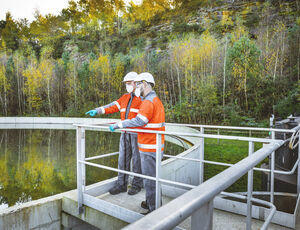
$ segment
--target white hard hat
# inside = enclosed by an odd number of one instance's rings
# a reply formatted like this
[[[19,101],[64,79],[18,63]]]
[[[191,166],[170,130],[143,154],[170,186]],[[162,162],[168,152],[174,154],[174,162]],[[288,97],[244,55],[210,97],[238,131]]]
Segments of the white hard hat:
[[[143,81],[143,80],[149,83],[153,83],[155,85],[154,77],[149,72],[146,72],[139,74],[135,81]]]
[[[134,81],[135,79],[138,75],[136,72],[130,72],[126,74],[123,80],[123,82],[130,81]]]

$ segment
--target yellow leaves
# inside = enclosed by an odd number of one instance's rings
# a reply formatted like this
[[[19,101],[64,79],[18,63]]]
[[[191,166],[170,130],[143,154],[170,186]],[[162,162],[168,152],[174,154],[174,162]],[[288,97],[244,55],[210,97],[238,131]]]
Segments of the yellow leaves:
[[[210,65],[214,54],[217,50],[217,42],[215,38],[206,30],[200,37],[199,39],[191,37],[179,42],[172,45],[171,48],[173,58],[175,58],[180,66],[181,66],[183,70],[192,72],[195,71],[203,70],[206,65]]]
[[[7,168],[7,163],[4,158],[5,157],[1,157],[0,162],[0,172],[1,170],[0,177],[0,186],[5,188],[6,187],[8,186],[9,182],[9,174]]]
[[[48,59],[47,59],[42,60],[38,66],[35,62],[26,69],[23,73],[26,79],[24,91],[27,97],[28,103],[29,101],[30,106],[38,112],[41,108],[42,104],[44,98],[42,98],[43,93],[47,91],[47,89],[46,89],[50,82],[53,76],[53,72],[54,66],[52,62]]]
[[[107,86],[110,82],[110,78],[111,71],[110,67],[109,56],[107,55],[100,54],[98,59],[91,61],[89,65],[90,72],[91,72],[89,77],[90,81],[91,88],[92,94],[96,96],[96,100],[98,100],[101,98],[103,99],[105,95],[104,94],[104,90],[108,88]]]
[[[165,0],[143,0],[140,4],[136,4],[132,1],[128,4],[130,4],[130,13],[127,13],[126,16],[134,21],[142,20],[143,21],[148,25],[150,24],[150,20],[156,15],[157,15],[161,14],[167,10],[165,9],[171,9],[171,1]]]
[[[116,64],[115,70],[113,75],[112,78],[112,86],[115,88],[119,91],[121,91],[121,87],[123,85],[121,84],[123,76],[125,75],[125,68],[123,63],[119,61],[117,61]]]
[[[233,22],[230,16],[230,12],[228,11],[222,11],[222,15],[221,24],[223,26],[232,26],[233,24]]]
[[[133,66],[133,71],[134,71],[138,73],[146,72],[147,70],[147,64],[145,60],[145,53],[143,52],[137,51],[132,57],[130,61],[130,62]]]
[[[236,27],[235,25],[234,29],[231,34],[231,42],[234,43],[238,41],[241,37],[246,36],[248,35],[248,31],[247,30],[243,24],[242,20],[239,18],[237,18],[236,23]]]
[[[32,66],[28,68],[23,72],[26,80],[25,85],[25,89],[24,91],[27,96],[27,99],[30,105],[33,109],[39,110],[42,104],[42,99],[39,92],[42,84],[42,75],[38,69],[33,66]]]
[[[54,166],[52,162],[48,162],[38,157],[37,155],[30,153],[26,162],[23,163],[22,167],[20,167],[20,170],[17,170],[15,175],[15,179],[23,184],[22,188],[26,190],[31,190],[33,186],[33,188],[48,192],[46,191],[48,190],[50,185],[49,181],[53,178],[54,170]]]
[[[10,85],[7,78],[6,77],[5,73],[6,71],[5,66],[2,64],[0,64],[0,94],[4,93],[5,94],[7,93],[10,88]]]
[[[300,27],[300,17],[297,17],[296,22]]]

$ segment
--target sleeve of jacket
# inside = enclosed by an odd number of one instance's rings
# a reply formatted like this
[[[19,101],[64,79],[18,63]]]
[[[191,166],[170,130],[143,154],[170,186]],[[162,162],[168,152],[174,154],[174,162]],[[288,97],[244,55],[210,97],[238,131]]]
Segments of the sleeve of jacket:
[[[152,117],[153,115],[153,110],[154,108],[153,103],[147,100],[146,100],[144,101],[143,101],[139,109],[139,113],[138,114],[135,118],[126,120],[118,123],[118,127],[121,128],[140,127],[141,127],[147,124]]]
[[[95,108],[96,111],[97,109],[98,114],[100,113],[104,114],[108,114],[115,113],[120,111],[120,106],[123,95],[122,97],[117,100],[118,101],[111,102],[111,103],[101,107]]]

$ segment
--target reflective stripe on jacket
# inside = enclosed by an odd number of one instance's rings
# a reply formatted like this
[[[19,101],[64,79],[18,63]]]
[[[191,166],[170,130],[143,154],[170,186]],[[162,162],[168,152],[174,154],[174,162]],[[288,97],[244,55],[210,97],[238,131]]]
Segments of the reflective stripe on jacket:
[[[132,94],[128,93],[123,95],[117,100],[107,105],[102,107],[103,110],[102,110],[105,114],[109,114],[114,113],[120,111],[121,119],[121,120],[125,120],[125,115],[127,106],[129,101],[130,101],[131,95]],[[139,111],[139,107],[141,103],[141,101],[140,97],[133,96],[132,102],[131,103],[130,108],[127,119],[130,119],[135,118]]]
[[[159,99],[154,91],[152,91],[145,97],[140,106],[139,111],[137,117],[141,119],[146,123],[141,129],[152,130],[165,131],[165,114],[164,107],[160,99]],[[140,152],[156,152],[156,134],[146,133],[138,133],[138,144]],[[162,141],[161,140],[162,148],[162,152],[164,149],[164,135],[161,135]]]

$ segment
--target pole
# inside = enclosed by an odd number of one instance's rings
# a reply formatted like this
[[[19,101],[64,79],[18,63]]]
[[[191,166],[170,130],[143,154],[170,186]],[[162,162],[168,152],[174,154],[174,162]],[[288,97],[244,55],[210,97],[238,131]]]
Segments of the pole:
[[[252,212],[252,201],[251,203],[253,188],[253,169],[250,169],[248,173],[248,177],[247,194],[247,211],[246,224],[246,228],[247,230],[251,230]],[[249,143],[249,147],[248,154],[249,156],[253,154],[254,150],[254,143],[250,141]]]
[[[161,136],[160,134],[156,134],[156,197],[155,208],[158,209],[160,207],[161,203],[161,184],[159,180],[160,179],[161,169]]]

